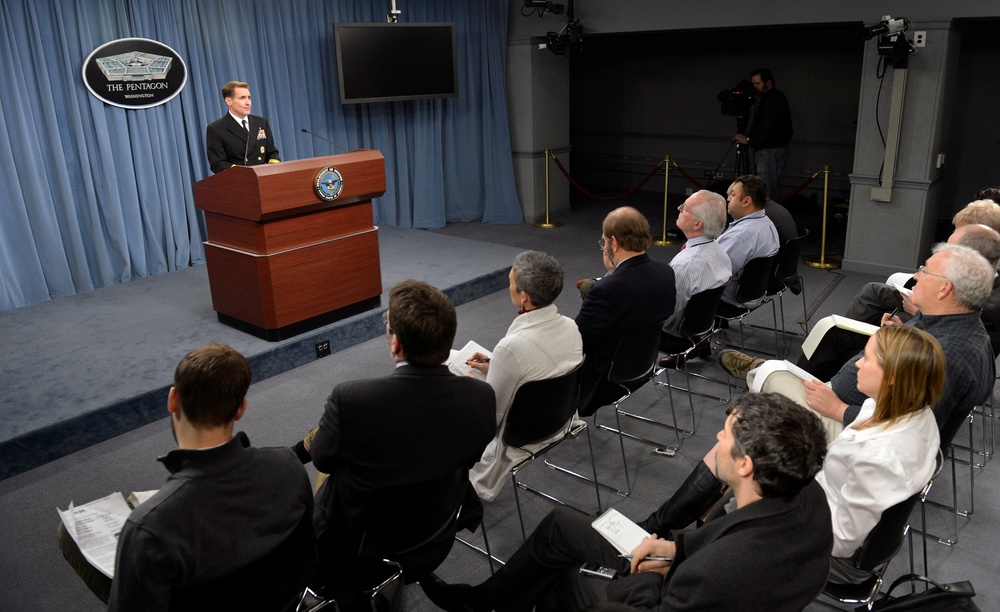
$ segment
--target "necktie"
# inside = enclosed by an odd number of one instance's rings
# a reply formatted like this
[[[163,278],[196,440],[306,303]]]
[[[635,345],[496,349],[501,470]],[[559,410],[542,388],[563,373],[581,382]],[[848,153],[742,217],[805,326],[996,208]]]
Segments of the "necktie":
[[[242,126],[243,126],[245,130],[249,131],[248,124],[246,119],[245,118],[242,122]]]

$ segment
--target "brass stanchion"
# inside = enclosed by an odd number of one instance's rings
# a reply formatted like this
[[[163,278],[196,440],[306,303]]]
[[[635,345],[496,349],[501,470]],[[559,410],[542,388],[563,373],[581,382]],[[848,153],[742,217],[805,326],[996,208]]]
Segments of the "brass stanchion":
[[[829,270],[834,269],[839,269],[841,266],[841,261],[833,259],[827,260],[825,256],[826,237],[827,231],[828,199],[829,165],[825,165],[823,170],[824,174],[823,218],[822,223],[821,248],[821,254],[819,259],[811,258],[804,258],[804,264],[812,268]]]
[[[667,234],[668,204],[668,199],[669,189],[668,191],[670,160],[668,153],[664,159],[664,172],[665,176],[664,187],[664,194],[662,234],[653,240],[653,244],[660,246],[668,246],[677,244],[681,241]]]
[[[545,149],[545,222],[534,222],[534,226],[541,228],[555,228],[559,227],[563,224],[558,221],[550,221],[549,179],[549,162],[550,150],[548,146]]]

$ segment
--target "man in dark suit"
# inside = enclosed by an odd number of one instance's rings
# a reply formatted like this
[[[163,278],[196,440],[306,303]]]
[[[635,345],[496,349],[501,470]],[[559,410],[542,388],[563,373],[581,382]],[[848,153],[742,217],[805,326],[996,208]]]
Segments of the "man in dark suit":
[[[357,558],[363,531],[370,528],[364,515],[374,496],[388,488],[439,481],[464,470],[458,481],[467,487],[462,516],[479,507],[477,497],[468,484],[468,469],[477,462],[495,433],[495,393],[488,384],[470,377],[455,376],[444,364],[456,333],[456,315],[452,303],[442,292],[424,282],[409,280],[397,284],[391,291],[386,319],[388,345],[396,365],[393,373],[386,377],[352,381],[337,385],[331,393],[309,449],[315,468],[330,475],[317,493],[314,520],[322,569],[342,609],[350,610],[359,590],[369,587],[370,564]],[[423,507],[398,507],[399,523],[383,525],[386,531],[408,530],[408,520],[421,511]],[[454,542],[453,533],[434,545],[442,560]]]
[[[246,82],[230,81],[222,89],[223,98],[229,109],[229,113],[208,125],[206,133],[206,143],[207,155],[211,170],[216,173],[234,166],[248,166],[280,162],[279,153],[276,147],[274,137],[266,118],[250,114],[252,104],[249,86]]]
[[[607,381],[613,355],[619,339],[624,332],[653,323],[665,321],[674,311],[676,286],[673,270],[668,266],[652,260],[645,252],[651,242],[648,220],[633,207],[621,207],[608,214],[603,223],[600,244],[608,274],[590,287],[575,320],[582,335],[585,358],[580,370],[580,388],[579,416],[589,416],[602,406],[621,398],[621,389]]]
[[[651,534],[631,550],[631,561],[622,558],[617,549],[591,526],[592,518],[562,507],[551,512],[501,569],[479,586],[445,584],[434,575],[420,583],[428,597],[446,612],[489,610],[505,612],[536,610],[584,610],[605,599],[645,610],[800,610],[815,598],[826,582],[833,541],[831,512],[822,489],[814,479],[826,455],[826,438],[819,420],[803,408],[777,394],[747,394],[736,400],[719,436],[716,464],[719,476],[732,490],[713,509],[704,525],[698,529],[673,532],[663,523],[669,501],[638,525]],[[610,568],[625,577],[606,583],[580,579],[578,569],[583,562]],[[673,561],[646,560],[647,556],[671,557]]]

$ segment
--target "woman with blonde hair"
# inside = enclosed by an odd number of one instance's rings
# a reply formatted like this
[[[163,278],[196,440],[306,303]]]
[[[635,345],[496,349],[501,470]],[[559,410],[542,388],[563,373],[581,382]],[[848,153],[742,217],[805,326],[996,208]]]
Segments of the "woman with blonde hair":
[[[928,333],[910,326],[883,326],[869,340],[858,363],[857,387],[871,399],[865,401],[857,418],[830,444],[823,468],[816,478],[826,493],[833,520],[834,544],[832,552],[830,581],[849,584],[862,582],[871,575],[856,569],[850,560],[885,510],[917,493],[934,474],[940,441],[939,432],[931,407],[936,403],[944,388],[945,358],[939,343]]]

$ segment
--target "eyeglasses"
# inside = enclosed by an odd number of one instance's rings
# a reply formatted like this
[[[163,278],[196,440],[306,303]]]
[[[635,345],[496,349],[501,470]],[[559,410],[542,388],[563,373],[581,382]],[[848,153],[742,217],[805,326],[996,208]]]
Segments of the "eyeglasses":
[[[686,208],[685,204],[681,204],[678,208],[678,213],[682,213],[685,212]]]
[[[920,265],[917,271],[917,274],[935,276],[943,279],[948,282],[952,282],[947,277],[939,274],[932,273],[926,270],[926,265]]]
[[[389,322],[388,311],[384,311],[381,315],[382,322],[388,327],[389,326]]]
[[[602,238],[598,240],[598,243],[601,251],[604,251],[606,248],[606,243],[605,239]]]

